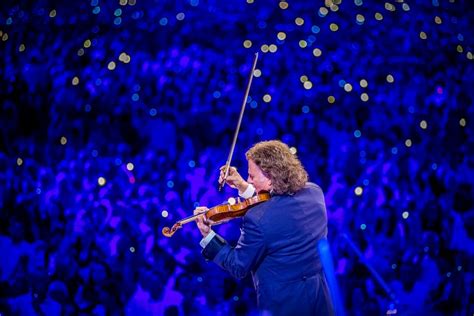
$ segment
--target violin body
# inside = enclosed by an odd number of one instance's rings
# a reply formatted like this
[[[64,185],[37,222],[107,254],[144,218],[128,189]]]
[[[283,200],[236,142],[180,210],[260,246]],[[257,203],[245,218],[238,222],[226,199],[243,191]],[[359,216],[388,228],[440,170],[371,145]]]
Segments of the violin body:
[[[189,222],[193,221],[199,216],[203,214],[216,225],[226,222],[232,219],[244,216],[248,210],[254,206],[266,201],[271,198],[270,193],[264,192],[250,198],[237,203],[232,203],[219,205],[211,208],[202,213],[191,216],[181,220],[175,223],[171,228],[165,226],[162,230],[163,236],[170,237],[179,229],[185,224]]]
[[[254,206],[270,199],[270,193],[261,193],[257,195],[243,201],[235,204],[231,204],[219,205],[214,207],[210,209],[205,213],[207,218],[217,224],[222,221],[226,221],[231,219],[244,216],[249,209]]]

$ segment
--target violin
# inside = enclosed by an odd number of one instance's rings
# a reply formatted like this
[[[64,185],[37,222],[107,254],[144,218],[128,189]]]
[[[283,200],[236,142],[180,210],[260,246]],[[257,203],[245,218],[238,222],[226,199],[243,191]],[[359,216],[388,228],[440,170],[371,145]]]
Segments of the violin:
[[[167,237],[170,237],[185,224],[194,221],[199,215],[205,214],[207,218],[213,222],[212,225],[217,225],[229,221],[229,220],[244,216],[248,210],[257,205],[270,199],[270,193],[264,192],[250,198],[240,201],[240,198],[230,198],[228,204],[220,204],[205,211],[183,219],[175,223],[171,228],[165,226],[162,230],[162,234]]]

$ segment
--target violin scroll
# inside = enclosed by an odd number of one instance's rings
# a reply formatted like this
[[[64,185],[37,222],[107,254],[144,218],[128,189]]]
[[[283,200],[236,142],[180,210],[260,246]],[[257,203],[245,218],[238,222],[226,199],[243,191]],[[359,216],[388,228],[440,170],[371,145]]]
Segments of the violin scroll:
[[[164,236],[169,238],[173,236],[176,231],[182,227],[182,226],[181,222],[176,222],[171,228],[171,230],[169,227],[165,227],[162,229],[162,233]]]

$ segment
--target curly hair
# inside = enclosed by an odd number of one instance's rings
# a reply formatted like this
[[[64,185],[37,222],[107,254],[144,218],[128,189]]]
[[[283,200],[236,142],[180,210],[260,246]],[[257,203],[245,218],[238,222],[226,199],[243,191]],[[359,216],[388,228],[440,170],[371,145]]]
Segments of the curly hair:
[[[290,148],[283,142],[276,140],[272,140],[270,141],[263,141],[256,144],[246,152],[246,156],[247,160],[252,160],[262,171],[265,176],[271,180],[274,194],[293,194],[303,188],[308,179],[308,175],[297,156],[291,152]]]

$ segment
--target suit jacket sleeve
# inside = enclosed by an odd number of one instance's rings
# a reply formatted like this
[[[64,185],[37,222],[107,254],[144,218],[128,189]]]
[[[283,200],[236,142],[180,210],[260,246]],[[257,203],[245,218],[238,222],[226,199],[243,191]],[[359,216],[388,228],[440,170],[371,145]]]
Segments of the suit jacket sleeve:
[[[235,247],[229,246],[225,240],[217,234],[202,251],[205,258],[213,261],[236,278],[240,279],[246,276],[251,269],[260,261],[264,254],[265,250],[264,237],[262,232],[254,218],[245,215],[240,237]]]

